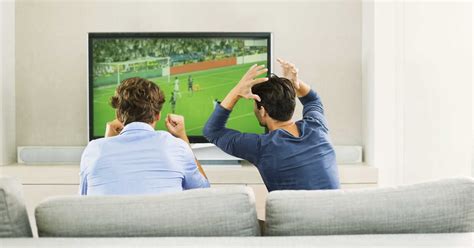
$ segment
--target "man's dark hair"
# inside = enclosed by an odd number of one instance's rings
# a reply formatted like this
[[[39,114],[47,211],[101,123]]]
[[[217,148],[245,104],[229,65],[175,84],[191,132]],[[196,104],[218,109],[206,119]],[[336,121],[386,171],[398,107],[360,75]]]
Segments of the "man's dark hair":
[[[117,88],[115,94],[111,99],[111,104],[114,109],[116,109],[117,118],[125,125],[134,122],[139,122],[152,123],[154,120],[156,115],[159,114],[165,101],[164,93],[156,84],[146,79],[135,77],[123,80]]]
[[[296,95],[295,90],[291,81],[285,78],[279,77],[272,73],[268,81],[260,84],[254,85],[252,88],[252,92],[257,95],[261,98],[260,102],[256,101],[257,107],[259,109],[263,106],[268,114],[271,118],[280,121],[285,121],[290,120],[293,115],[296,103],[295,99]]]

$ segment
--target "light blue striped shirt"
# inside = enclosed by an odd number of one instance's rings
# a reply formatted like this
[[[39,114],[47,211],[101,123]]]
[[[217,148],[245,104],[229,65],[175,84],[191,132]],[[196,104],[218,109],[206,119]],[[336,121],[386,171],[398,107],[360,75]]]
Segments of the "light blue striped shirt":
[[[165,192],[175,192],[188,189],[209,187],[209,183],[206,178],[201,175],[197,167],[193,153],[188,144],[164,131],[156,131],[148,124],[140,122],[134,122],[125,126],[119,135],[112,137],[94,140],[89,143],[82,155],[80,170],[80,195],[119,195],[142,194],[157,194]]]

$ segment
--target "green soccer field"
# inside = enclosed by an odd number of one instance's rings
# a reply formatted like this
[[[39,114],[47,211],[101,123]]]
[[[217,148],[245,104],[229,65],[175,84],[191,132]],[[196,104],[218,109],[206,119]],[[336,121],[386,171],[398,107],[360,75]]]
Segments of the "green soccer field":
[[[180,90],[181,96],[177,97],[175,113],[185,116],[186,133],[190,136],[200,136],[207,120],[210,116],[214,108],[214,99],[221,101],[234,86],[253,63],[251,63],[188,73],[172,75],[168,84],[168,77],[148,78],[157,84],[164,91],[166,100],[161,113],[162,118],[156,125],[156,130],[166,130],[164,123],[164,119],[171,110],[171,93],[173,90],[175,77],[177,76],[180,82]],[[109,102],[115,91],[116,85],[103,87],[93,89],[93,114],[94,136],[103,136],[105,132],[105,124],[115,118],[115,113]],[[226,127],[238,130],[242,132],[263,133],[264,129],[260,127],[253,112],[253,100],[241,99],[232,112]],[[194,87],[199,87],[199,90],[192,92],[188,92],[188,75],[192,75]],[[257,64],[266,64],[264,61]]]

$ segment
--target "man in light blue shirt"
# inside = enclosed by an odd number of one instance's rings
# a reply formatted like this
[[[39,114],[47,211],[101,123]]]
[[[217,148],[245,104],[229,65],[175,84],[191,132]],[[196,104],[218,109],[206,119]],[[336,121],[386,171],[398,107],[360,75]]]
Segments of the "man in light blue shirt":
[[[145,79],[137,78],[131,78],[125,80],[119,85],[111,103],[116,110],[117,119],[107,124],[106,137],[91,141],[83,152],[80,171],[80,195],[108,195],[157,194],[165,192],[175,192],[188,189],[209,187],[209,183],[203,170],[190,149],[189,142],[185,133],[184,117],[176,115],[169,115],[165,121],[169,132],[163,131],[155,131],[154,126],[160,118],[160,113],[164,100],[164,95],[157,85]]]

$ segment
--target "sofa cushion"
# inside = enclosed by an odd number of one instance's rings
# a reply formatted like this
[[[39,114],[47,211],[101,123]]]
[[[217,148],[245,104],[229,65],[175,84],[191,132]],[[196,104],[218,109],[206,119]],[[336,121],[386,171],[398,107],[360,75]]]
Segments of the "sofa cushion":
[[[276,236],[299,235],[321,235],[364,234],[427,233],[474,232],[474,180],[470,178],[454,178],[406,186],[368,189],[345,190],[307,191],[275,191],[270,193],[267,199],[266,214],[265,235]]]
[[[38,231],[40,237],[147,237],[170,236],[256,236],[260,234],[253,193],[250,188],[244,187],[197,189],[182,192],[151,196],[69,196],[51,198],[39,204],[35,212]]]
[[[18,180],[12,178],[0,177],[0,238],[7,237],[32,237],[32,232],[22,194],[22,187]]]

